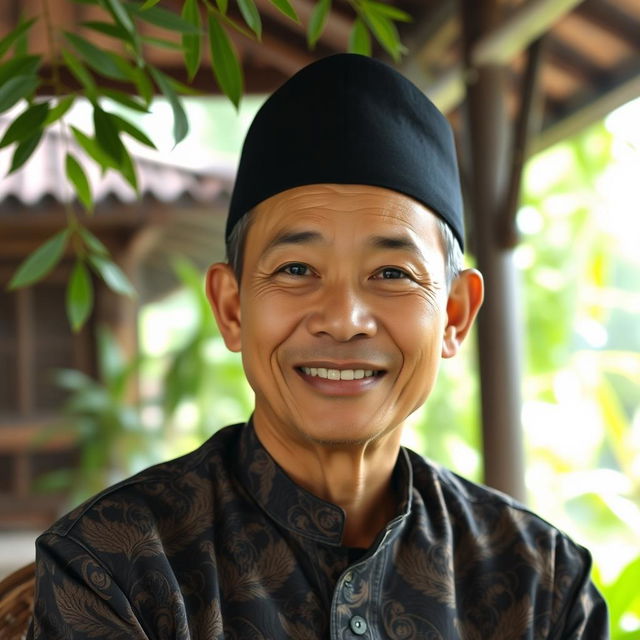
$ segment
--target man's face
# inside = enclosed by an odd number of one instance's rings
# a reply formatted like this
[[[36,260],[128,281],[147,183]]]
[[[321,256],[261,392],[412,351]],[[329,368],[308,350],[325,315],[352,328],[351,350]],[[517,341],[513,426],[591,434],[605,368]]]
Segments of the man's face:
[[[443,348],[443,336],[448,325],[445,268],[441,236],[435,216],[422,205],[397,192],[370,186],[348,185],[311,185],[282,192],[259,205],[246,239],[242,280],[239,292],[231,297],[237,307],[237,336],[226,339],[229,347],[241,350],[246,374],[256,396],[255,427],[265,427],[285,438],[322,443],[368,442],[390,432],[425,401],[435,380]]]

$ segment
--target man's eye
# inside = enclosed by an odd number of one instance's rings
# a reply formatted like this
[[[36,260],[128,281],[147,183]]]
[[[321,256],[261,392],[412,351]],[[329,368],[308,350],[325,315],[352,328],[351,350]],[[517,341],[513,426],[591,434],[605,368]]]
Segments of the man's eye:
[[[408,278],[408,274],[404,271],[398,268],[386,267],[377,272],[376,277],[379,279],[403,279]]]
[[[286,274],[294,276],[304,276],[309,274],[309,267],[302,263],[291,263],[282,267],[279,271]]]

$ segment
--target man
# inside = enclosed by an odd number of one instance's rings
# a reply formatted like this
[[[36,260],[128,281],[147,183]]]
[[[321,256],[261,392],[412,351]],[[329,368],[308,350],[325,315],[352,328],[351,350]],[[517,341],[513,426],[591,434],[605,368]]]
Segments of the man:
[[[589,580],[590,555],[560,532],[502,494],[476,486],[400,447],[402,422],[428,398],[441,359],[455,355],[471,326],[484,295],[480,273],[461,269],[462,211],[454,148],[447,121],[411,83],[382,63],[348,53],[314,63],[289,80],[262,106],[245,141],[227,226],[229,262],[210,267],[206,290],[227,348],[241,352],[246,375],[255,392],[255,410],[249,422],[221,430],[192,455],[147,470],[99,495],[60,521],[39,539],[34,638],[198,638],[265,639],[378,638],[407,639],[606,638],[606,607]]]

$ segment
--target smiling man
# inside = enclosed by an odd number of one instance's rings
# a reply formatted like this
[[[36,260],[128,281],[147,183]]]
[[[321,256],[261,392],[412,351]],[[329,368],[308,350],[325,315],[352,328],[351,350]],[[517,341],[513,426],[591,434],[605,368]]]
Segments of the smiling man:
[[[259,110],[245,142],[227,224],[228,262],[211,265],[206,279],[208,296],[227,347],[242,354],[244,369],[255,394],[255,410],[247,423],[222,429],[194,453],[145,471],[89,500],[39,538],[34,638],[319,639],[606,639],[606,607],[589,579],[590,560],[588,551],[508,497],[464,480],[399,445],[404,421],[429,398],[441,360],[455,355],[473,323],[484,296],[481,274],[461,266],[463,236],[461,196],[452,137],[447,121],[415,87],[386,64],[347,53],[313,63],[284,84]]]

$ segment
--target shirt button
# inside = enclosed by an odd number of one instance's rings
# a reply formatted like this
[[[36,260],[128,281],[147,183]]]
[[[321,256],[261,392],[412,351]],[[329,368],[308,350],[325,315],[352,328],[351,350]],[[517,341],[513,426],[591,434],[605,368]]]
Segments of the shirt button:
[[[367,625],[365,620],[360,616],[353,616],[350,621],[350,627],[353,633],[357,635],[363,635],[367,630]]]

